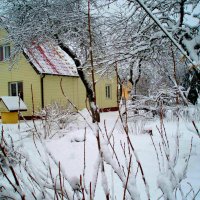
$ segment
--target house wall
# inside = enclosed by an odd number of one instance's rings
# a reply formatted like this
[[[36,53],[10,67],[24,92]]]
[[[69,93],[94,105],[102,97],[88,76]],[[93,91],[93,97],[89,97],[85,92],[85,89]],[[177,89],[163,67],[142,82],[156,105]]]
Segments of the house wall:
[[[63,105],[67,105],[68,101],[66,100],[69,99],[78,109],[82,109],[86,107],[85,101],[86,99],[86,93],[85,88],[80,78],[76,77],[66,77],[56,76],[46,75],[44,79],[44,105],[48,105],[56,101],[57,102],[61,103]],[[97,104],[100,108],[104,108],[117,107],[117,83],[115,79],[101,79],[101,81],[97,81],[96,87],[97,99]],[[105,93],[106,93],[105,89],[106,85],[111,85],[111,98],[107,100]],[[62,80],[62,88],[67,98],[63,95],[60,84],[61,78]]]
[[[80,79],[77,77],[56,76],[47,75],[46,75],[44,79],[44,105],[48,105],[56,101],[57,102],[62,104],[63,105],[67,105],[68,103],[68,99],[76,106],[80,109],[84,108],[85,107],[85,103],[86,95],[85,90],[83,84],[81,84]],[[62,89],[60,84],[62,78]],[[64,94],[67,96],[65,97],[62,92],[62,91],[63,88]]]
[[[16,60],[16,61],[13,66],[12,65],[12,70],[9,70],[11,65],[13,64],[9,61],[0,61],[0,96],[9,96],[9,92],[8,85],[9,82],[22,81],[23,83],[23,91],[24,101],[28,109],[28,111],[27,112],[23,112],[24,115],[32,115],[32,97],[31,86],[32,84],[33,92],[33,96],[35,108],[36,111],[41,105],[41,97],[40,78],[40,74],[39,76],[28,62],[23,55],[20,55]],[[0,30],[0,38],[4,38],[6,37],[6,31],[2,30]],[[4,43],[6,42],[2,39],[0,41],[0,45],[6,44]]]
[[[117,79],[114,77],[111,78],[107,77],[103,78],[99,78],[97,77],[96,91],[97,95],[96,94],[97,104],[98,106],[103,109],[108,108],[116,108],[117,106]],[[111,98],[106,98],[106,85],[110,85],[111,87]]]
[[[26,115],[32,115],[33,110],[32,107],[32,96],[33,96],[35,110],[36,112],[40,106],[41,108],[41,92],[40,81],[40,77],[34,70],[31,65],[27,62],[25,58],[21,55],[19,61],[15,63],[12,70],[9,70],[9,62],[0,62],[0,96],[9,96],[9,92],[8,85],[9,87],[9,82],[15,82],[22,81],[23,83],[23,95],[24,99],[23,99],[26,105],[28,110],[27,112],[22,112]],[[31,84],[32,86],[33,95],[32,95],[31,88]]]

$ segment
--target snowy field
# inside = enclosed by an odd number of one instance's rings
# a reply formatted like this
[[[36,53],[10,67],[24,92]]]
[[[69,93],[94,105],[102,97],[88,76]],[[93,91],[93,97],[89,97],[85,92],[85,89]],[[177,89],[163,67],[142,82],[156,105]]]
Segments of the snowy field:
[[[94,199],[99,200],[106,199],[106,194],[109,193],[109,199],[117,200],[126,199],[139,199],[143,200],[148,199],[200,199],[200,139],[192,123],[192,119],[187,119],[172,117],[165,118],[161,129],[162,122],[157,118],[150,121],[141,120],[135,121],[131,119],[128,120],[128,133],[132,147],[127,143],[127,135],[118,116],[118,112],[101,113],[100,133],[101,155],[99,153],[96,136],[97,128],[91,123],[90,114],[85,110],[80,113],[85,117],[85,120],[79,115],[73,122],[63,129],[57,130],[53,130],[52,138],[42,139],[38,139],[37,134],[42,134],[44,131],[40,120],[36,121],[36,127],[30,122],[21,122],[20,126],[16,125],[3,125],[4,137],[8,142],[11,135],[16,151],[20,152],[22,156],[26,160],[27,171],[32,175],[39,186],[49,193],[44,199],[62,199],[62,196],[57,195],[52,191],[44,188],[50,188],[49,181],[55,185],[62,185],[62,189],[67,195],[66,199],[88,199],[95,193]],[[16,164],[14,168],[18,179],[21,180],[21,193],[28,197],[25,199],[35,199],[31,192],[39,199],[43,199],[43,195],[38,186],[34,186],[34,181],[30,179],[24,171],[25,166]],[[21,199],[20,195],[11,187],[5,177],[0,173],[1,178],[0,185],[12,189],[4,191],[4,193],[11,196],[15,199]],[[195,121],[196,126],[200,128],[200,121]],[[9,169],[5,170],[9,176]],[[14,182],[14,178],[10,179]]]

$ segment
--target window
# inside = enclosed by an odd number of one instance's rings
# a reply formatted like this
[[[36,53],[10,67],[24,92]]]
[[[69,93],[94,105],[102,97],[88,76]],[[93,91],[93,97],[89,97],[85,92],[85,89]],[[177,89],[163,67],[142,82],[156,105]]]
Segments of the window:
[[[2,61],[9,60],[10,56],[10,46],[8,45],[3,45],[5,46],[0,46],[0,61]]]
[[[12,96],[18,96],[18,94],[23,101],[23,82],[10,82],[9,85],[9,95]]]
[[[111,98],[111,85],[106,85],[105,90],[106,94],[106,98],[109,99]]]

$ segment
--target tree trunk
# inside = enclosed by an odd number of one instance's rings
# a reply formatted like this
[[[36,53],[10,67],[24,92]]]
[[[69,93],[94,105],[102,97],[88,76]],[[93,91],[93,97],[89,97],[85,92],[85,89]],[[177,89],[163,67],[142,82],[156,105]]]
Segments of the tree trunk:
[[[81,61],[78,59],[76,54],[68,47],[60,41],[58,37],[56,37],[58,41],[58,44],[62,50],[70,56],[73,60],[76,66],[78,74],[84,85],[86,90],[86,93],[89,103],[92,114],[92,119],[94,123],[96,122],[100,122],[100,116],[98,108],[95,105],[95,99],[94,92],[92,88],[92,86],[88,80],[85,74],[81,65]]]
[[[199,90],[200,88],[200,72],[199,72],[195,69],[192,70],[194,71],[193,74],[190,76],[192,76],[191,80],[189,84],[189,91],[187,97],[190,102],[194,105],[197,103]]]
[[[135,64],[131,63],[130,72],[130,79],[129,80],[132,85],[133,87],[134,85],[134,95],[136,95],[136,87],[138,82],[139,82],[141,75],[141,63],[142,59],[140,58],[138,61],[138,65],[136,66],[138,69],[138,75],[136,80],[133,80],[133,69],[134,65]]]

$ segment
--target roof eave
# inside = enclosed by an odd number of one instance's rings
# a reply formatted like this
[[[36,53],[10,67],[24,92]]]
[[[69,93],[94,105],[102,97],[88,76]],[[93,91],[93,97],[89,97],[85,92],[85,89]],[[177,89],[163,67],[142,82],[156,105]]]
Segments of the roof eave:
[[[40,74],[52,76],[59,76],[70,77],[79,78],[79,75],[70,75],[58,74],[44,73],[40,73]]]
[[[28,56],[25,52],[24,50],[23,53],[23,54],[27,60],[29,60],[30,65],[31,65],[36,72],[37,74],[41,75],[45,75],[58,76],[73,77],[77,78],[80,76],[78,75],[71,75],[57,74],[45,73],[41,73],[30,60]]]

